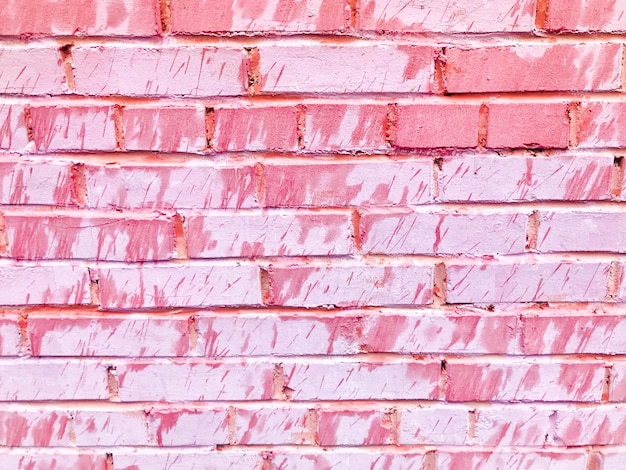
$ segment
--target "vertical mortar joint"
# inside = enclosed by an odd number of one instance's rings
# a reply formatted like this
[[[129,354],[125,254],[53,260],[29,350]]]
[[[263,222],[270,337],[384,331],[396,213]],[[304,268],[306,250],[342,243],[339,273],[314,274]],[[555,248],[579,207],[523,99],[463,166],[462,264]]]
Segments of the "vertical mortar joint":
[[[478,145],[480,149],[485,149],[488,144],[488,138],[489,116],[489,107],[487,103],[481,103],[479,110],[478,135]]]
[[[246,65],[247,73],[247,82],[246,87],[248,94],[253,95],[258,94],[261,90],[260,54],[257,47],[246,47],[245,49],[247,53]]]
[[[65,79],[69,90],[71,91],[75,91],[75,80],[73,64],[72,55],[72,50],[73,44],[67,44],[60,47],[59,50],[61,58],[61,63],[63,66],[65,75]]]
[[[526,238],[525,251],[536,251],[538,242],[538,234],[541,221],[539,211],[535,210],[528,216],[526,228]]]
[[[161,35],[168,35],[171,31],[171,0],[159,0],[160,13],[160,17]]]
[[[444,95],[448,95],[447,82],[447,59],[446,54],[447,48],[443,47],[435,51],[434,64],[434,82],[437,94]]]

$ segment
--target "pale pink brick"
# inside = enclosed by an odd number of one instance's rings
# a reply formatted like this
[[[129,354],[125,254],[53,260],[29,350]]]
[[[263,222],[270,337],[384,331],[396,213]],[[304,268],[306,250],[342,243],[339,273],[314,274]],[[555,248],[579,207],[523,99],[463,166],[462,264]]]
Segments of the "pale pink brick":
[[[443,2],[426,2],[422,0],[360,0],[358,23],[359,29],[382,31],[441,32],[447,33],[532,32],[534,28],[535,0],[505,0],[490,4],[479,0],[454,0]]]
[[[239,108],[227,108],[215,109],[214,113],[215,127],[215,133],[212,140],[213,148],[217,151],[240,151],[244,150],[257,151],[269,150],[286,151],[294,151],[298,149],[297,121],[297,108],[293,106],[277,106],[273,107]]]
[[[84,2],[80,0],[74,0],[54,1],[53,3],[12,0],[5,4],[3,11],[3,20],[0,26],[0,35],[9,35],[26,37],[35,36],[65,36],[78,35],[121,36],[146,36],[158,34],[160,28],[158,27],[159,17],[158,0],[125,0],[118,2]]]
[[[468,408],[452,405],[445,406],[400,408],[400,423],[398,429],[398,445],[463,445],[467,443],[467,437],[469,429]]]
[[[489,405],[477,408],[475,412],[475,443],[482,446],[493,447],[507,447],[512,446],[541,447],[545,445],[555,445],[555,422],[557,415],[555,408],[550,408],[531,406]]]
[[[124,140],[126,150],[144,150],[164,152],[177,152],[200,153],[206,148],[205,113],[204,108],[194,107],[168,107],[154,108],[126,107],[123,112],[124,118]]]
[[[446,90],[451,93],[516,92],[533,91],[600,91],[618,90],[620,86],[621,54],[622,45],[606,43],[581,44],[520,44],[512,46],[485,47],[470,49],[454,48],[446,48]]]
[[[0,365],[0,373],[3,378],[0,384],[0,401],[39,401],[62,400],[97,400],[108,399],[109,395],[107,388],[107,366],[99,363],[71,360],[54,361],[34,360],[18,360],[10,362],[5,362]]]
[[[626,31],[626,24],[623,20],[626,16],[626,3],[622,0],[552,0],[549,5],[547,20],[544,28],[548,30],[561,31],[589,32],[594,31],[615,33]]]
[[[192,360],[171,362],[141,362],[137,361],[120,364],[115,367],[119,385],[119,396],[122,401],[223,401],[266,400],[272,398],[274,366],[266,361],[259,363],[226,363],[211,361]]]
[[[305,408],[295,408],[277,407],[253,409],[242,409],[238,407],[236,411],[235,422],[235,429],[236,441],[238,445],[273,445],[304,444],[315,444],[315,437],[317,430],[313,413]]]
[[[425,310],[414,312],[367,314],[363,319],[361,344],[360,348],[369,352],[390,352],[404,354],[442,353],[459,354],[513,354],[516,350],[515,338],[517,321],[517,316],[499,314],[487,315],[481,311],[445,313]]]
[[[5,150],[24,150],[28,143],[26,124],[25,125],[24,109],[22,106],[6,104],[0,104],[0,149]]]
[[[601,450],[598,454],[601,467],[599,468],[602,470],[609,470],[618,469],[622,466],[624,461],[626,461],[626,452],[621,448],[607,448]]]
[[[284,162],[277,164],[265,164],[265,205],[269,207],[334,206],[377,205],[407,205],[428,203],[431,198],[432,162],[425,160],[403,160],[399,161],[387,160],[345,162],[336,160],[330,161],[311,161],[305,164],[301,159],[298,163]]]
[[[74,186],[72,182],[70,162],[53,159],[47,159],[25,160],[6,160],[0,162],[0,204],[66,206],[75,204]]]
[[[251,257],[274,256],[307,256],[346,255],[354,252],[354,239],[351,216],[349,212],[308,213],[304,212],[275,212],[273,213],[194,213],[186,214],[189,257],[194,258]]]
[[[157,468],[172,470],[195,470],[211,468],[218,469],[261,469],[264,462],[260,451],[250,450],[243,451],[239,450],[235,451],[198,449],[194,452],[181,452],[180,450],[161,452],[154,450],[116,450],[114,456],[115,470],[131,470]]]
[[[367,42],[344,45],[306,44],[301,43],[290,46],[261,45],[258,49],[260,57],[261,88],[263,92],[276,93],[428,93],[433,90],[434,60],[434,48],[425,46],[397,45],[373,45]]]
[[[89,95],[165,96],[207,97],[211,96],[240,95],[245,93],[246,70],[244,66],[245,52],[244,48],[212,47],[138,47],[131,45],[108,45],[95,47],[73,47],[72,54],[77,93]]]
[[[269,270],[271,293],[270,303],[274,305],[310,307],[333,305],[344,307],[351,306],[365,306],[422,305],[432,302],[432,266],[424,265],[397,265],[389,266],[367,265],[354,265],[350,266],[318,267],[307,266],[274,267]]]
[[[556,411],[555,424],[557,431],[557,435],[555,439],[559,445],[566,446],[601,445],[626,445],[626,408],[622,405],[598,405],[592,408],[569,408]]]
[[[478,146],[479,122],[479,105],[471,104],[440,104],[427,104],[399,105],[397,109],[396,134],[393,142],[395,147],[410,148],[423,148],[456,147],[463,148],[474,147]]]
[[[259,269],[252,265],[224,264],[205,264],[184,265],[161,265],[123,266],[98,269],[101,307],[105,309],[128,309],[178,307],[233,306],[238,305],[261,305]]]
[[[0,304],[5,305],[78,305],[90,303],[89,282],[88,269],[83,266],[65,264],[3,264],[0,269]]]
[[[611,378],[610,383],[609,400],[613,402],[626,402],[626,363],[621,362],[617,362],[611,365],[610,372]]]
[[[189,319],[185,316],[150,317],[146,316],[94,316],[81,312],[80,316],[69,315],[55,316],[43,316],[31,314],[28,319],[29,344],[33,356],[60,356],[67,357],[102,356],[163,357],[188,355],[191,351],[189,341]]]
[[[270,314],[258,314],[238,312],[230,315],[223,314],[208,316],[197,316],[196,326],[200,335],[199,346],[203,356],[208,357],[249,356],[260,356],[337,355],[354,354],[358,352],[358,347],[360,322],[357,316],[343,316],[335,314],[327,316],[319,315],[312,316],[292,313]]]
[[[387,210],[380,209],[362,211],[360,222],[363,252],[381,254],[459,254],[472,255],[495,254],[511,254],[524,252],[527,216],[519,213],[472,213],[430,212],[412,211],[408,209]]]
[[[67,150],[72,151],[88,150],[113,151],[116,147],[116,140],[114,120],[114,110],[112,106],[77,106],[73,107],[61,106],[33,106],[31,110],[32,125],[34,142],[37,150],[42,152]]]
[[[567,107],[566,103],[519,103],[515,102],[507,103],[500,102],[489,105],[489,121],[487,133],[487,148],[567,148],[569,141],[569,124]]]
[[[289,453],[283,451],[274,453],[273,464],[281,470],[307,470],[352,468],[357,469],[390,470],[408,470],[421,469],[424,462],[424,454],[418,450],[394,452],[390,451],[382,452],[378,449],[369,451],[362,448],[355,449],[330,449],[322,451],[305,451]]]
[[[626,104],[619,102],[583,102],[580,112],[578,135],[578,146],[582,148],[621,147],[626,147],[626,132],[623,131],[626,124]]]
[[[311,104],[306,106],[306,129],[304,137],[304,147],[307,151],[318,152],[331,151],[356,152],[385,151],[388,147],[385,136],[388,109],[387,105],[353,105],[331,104]]]
[[[513,470],[530,469],[561,470],[587,470],[587,457],[585,452],[577,450],[567,451],[556,450],[552,451],[522,451],[518,450],[512,451],[488,451],[466,449],[454,451],[437,451],[437,470],[492,470],[509,469]]]
[[[150,215],[142,217],[113,217],[104,215],[98,216],[87,213],[59,213],[52,215],[48,212],[35,213],[31,211],[22,213],[10,212],[3,214],[9,246],[9,253],[12,258],[33,260],[44,259],[90,259],[127,262],[153,260],[171,260],[175,254],[174,228],[172,219],[159,214]]]
[[[348,5],[342,0],[307,0],[300,2],[286,4],[279,2],[251,2],[244,0],[180,0],[172,3],[172,32],[180,34],[192,34],[212,32],[262,32],[266,31],[287,32],[314,32],[343,30],[346,26],[347,10]],[[204,11],[211,14],[197,14]]]
[[[561,401],[599,401],[602,395],[605,370],[604,364],[597,362],[557,362],[523,361],[489,362],[466,360],[449,360],[446,368],[448,380],[445,398],[450,401],[542,401],[546,402]]]
[[[87,206],[97,208],[133,208],[156,209],[179,208],[237,208],[258,206],[256,198],[256,179],[254,166],[245,164],[228,166],[205,162],[193,162],[161,164],[128,163],[120,165],[86,165]]]
[[[513,202],[539,200],[609,200],[613,157],[609,156],[560,155],[551,157],[479,156],[467,156],[460,158],[445,159],[439,177],[440,200],[444,202],[464,201]]]
[[[146,419],[143,410],[136,411],[114,410],[107,411],[95,410],[80,410],[73,413],[74,418],[72,423],[76,441],[75,445],[82,446],[142,446],[151,445],[146,428]]]
[[[228,420],[226,408],[216,409],[194,407],[193,409],[176,407],[164,408],[151,408],[147,413],[148,426],[152,441],[159,446],[204,446],[224,444],[229,444],[228,431]]]
[[[527,302],[582,302],[603,301],[606,293],[607,276],[610,266],[608,262],[573,261],[551,262],[539,262],[530,260],[520,263],[499,263],[486,261],[479,264],[460,264],[452,263],[447,266],[447,277],[448,289],[447,301],[451,303],[504,303]]]
[[[439,391],[440,362],[364,362],[310,362],[303,363],[283,363],[285,385],[293,391],[293,400],[300,401],[325,400],[368,400],[437,399]]]
[[[32,408],[30,406],[26,408],[0,409],[0,445],[11,447],[47,447],[51,446],[68,447],[72,445],[70,438],[70,414],[64,411]]]
[[[0,69],[2,73],[0,77],[0,94],[11,95],[41,95],[65,93],[68,89],[65,80],[65,75],[63,65],[60,59],[60,51],[55,47],[39,47],[33,44],[23,45],[0,47]],[[3,25],[0,25],[0,32],[8,21],[5,15],[7,9],[3,8]]]
[[[21,353],[20,337],[19,318],[13,315],[3,315],[0,316],[0,356],[16,356]]]
[[[372,446],[392,444],[392,421],[391,412],[386,412],[382,410],[329,410],[319,410],[319,445],[324,446]]]
[[[67,449],[60,450],[58,449],[48,451],[44,453],[39,450],[31,449],[18,449],[9,451],[5,450],[0,453],[0,466],[3,468],[45,470],[43,469],[66,470],[96,470],[106,469],[107,463],[107,459],[105,451],[95,451]]]

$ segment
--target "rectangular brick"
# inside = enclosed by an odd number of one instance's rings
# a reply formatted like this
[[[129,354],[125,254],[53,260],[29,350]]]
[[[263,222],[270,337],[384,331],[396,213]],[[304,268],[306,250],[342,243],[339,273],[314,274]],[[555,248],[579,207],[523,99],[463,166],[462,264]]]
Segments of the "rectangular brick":
[[[490,404],[485,407],[477,408],[475,412],[475,443],[482,446],[493,447],[515,447],[519,446],[530,447],[541,447],[545,445],[556,445],[563,444],[559,441],[555,441],[556,435],[555,420],[557,413],[554,407],[542,407],[523,405],[496,405]]]
[[[19,320],[16,315],[2,314],[0,317],[0,356],[15,356],[19,355],[21,351],[20,338],[20,329]]]
[[[0,467],[5,468],[44,469],[66,470],[87,469],[102,469],[106,468],[107,462],[107,457],[105,451],[74,450],[76,449],[48,451],[46,454],[32,449],[18,449],[14,450],[3,450],[0,454]]]
[[[315,444],[315,437],[317,430],[315,419],[311,411],[304,408],[284,407],[279,407],[248,409],[237,408],[235,419],[235,429],[236,441],[238,445],[262,445]]]
[[[228,420],[226,408],[215,409],[200,407],[162,407],[156,406],[146,413],[151,440],[159,446],[202,446],[223,445],[229,443]]]
[[[0,104],[0,149],[5,150],[24,150],[28,143],[24,112],[23,106],[8,104]]]
[[[609,448],[601,450],[598,454],[599,456],[599,462],[601,466],[601,470],[609,470],[617,468],[621,468],[620,467],[626,459],[626,452],[624,452],[623,448],[614,449]]]
[[[0,69],[2,73],[0,77],[0,94],[9,95],[46,95],[63,93],[68,91],[64,70],[59,50],[54,47],[21,44],[16,46],[0,47]],[[3,8],[3,25],[0,25],[0,34],[9,22],[5,15],[10,8]],[[21,6],[14,9],[21,9]]]
[[[143,410],[134,411],[122,410],[97,410],[85,409],[73,412],[72,426],[76,441],[74,445],[83,446],[146,446],[151,444],[146,428],[146,417]]]
[[[626,363],[622,362],[617,362],[610,364],[610,374],[611,378],[610,383],[609,400],[613,402],[626,402]]]
[[[590,408],[570,408],[556,410],[555,425],[557,432],[557,441],[559,445],[568,446],[609,445],[623,445],[626,441],[626,407],[622,405],[597,405]]]
[[[7,158],[0,162],[0,204],[23,205],[40,205],[67,206],[76,204],[76,195],[72,179],[71,162],[48,158],[36,159],[27,159],[22,157],[18,160]]]
[[[125,45],[109,45],[93,47],[73,47],[72,54],[77,93],[87,95],[167,96],[204,97],[238,95],[245,93],[244,49],[221,47],[140,47]]]
[[[621,148],[626,147],[626,132],[623,130],[626,125],[626,104],[618,102],[584,102],[581,107],[578,128],[578,146],[582,148]]]
[[[276,467],[282,469],[315,470],[322,468],[345,468],[399,470],[410,470],[422,468],[425,460],[423,451],[417,450],[393,452],[389,451],[382,452],[378,449],[373,450],[361,449],[329,449],[324,451],[307,450],[289,453],[285,451],[275,452],[273,462]]]
[[[324,446],[375,446],[392,444],[392,421],[391,412],[376,409],[358,410],[334,410],[319,410],[319,445]]]
[[[48,447],[52,446],[65,447],[72,446],[70,435],[70,414],[66,412],[57,410],[41,409],[31,406],[18,408],[14,407],[0,410],[0,445],[11,447]]]
[[[311,256],[346,255],[354,252],[354,238],[350,212],[321,212],[309,213],[299,212],[243,213],[186,213],[189,257],[195,258],[250,257],[275,256]]]
[[[477,470],[518,469],[543,468],[553,470],[587,470],[587,454],[581,450],[564,450],[544,451],[526,450],[504,451],[492,450],[488,451],[468,449],[453,451],[437,450],[437,470]]]
[[[548,11],[547,20],[544,26],[546,30],[561,32],[565,31],[584,32],[604,32],[617,33],[626,31],[626,25],[623,20],[626,15],[626,4],[620,0],[596,0],[592,2],[585,0],[551,0]]]
[[[469,429],[468,408],[452,405],[444,406],[399,408],[400,422],[398,429],[398,445],[463,445],[467,443],[467,437]]]

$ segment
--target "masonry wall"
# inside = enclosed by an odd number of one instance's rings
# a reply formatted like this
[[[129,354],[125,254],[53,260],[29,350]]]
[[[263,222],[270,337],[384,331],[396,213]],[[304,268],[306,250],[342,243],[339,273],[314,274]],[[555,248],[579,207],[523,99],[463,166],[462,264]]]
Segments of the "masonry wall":
[[[626,227],[624,161],[626,142],[625,58],[626,0],[267,0],[98,0],[2,0],[0,7],[0,463],[1,469],[151,469],[610,470],[626,469]]]

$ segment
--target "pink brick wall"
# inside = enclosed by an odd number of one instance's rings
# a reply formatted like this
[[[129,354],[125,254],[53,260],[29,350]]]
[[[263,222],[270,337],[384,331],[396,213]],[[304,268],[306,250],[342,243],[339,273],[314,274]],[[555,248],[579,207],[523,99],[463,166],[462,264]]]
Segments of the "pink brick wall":
[[[264,470],[621,470],[626,468],[626,94],[626,0],[97,0],[3,0],[0,10],[0,469],[38,470],[255,469]]]

